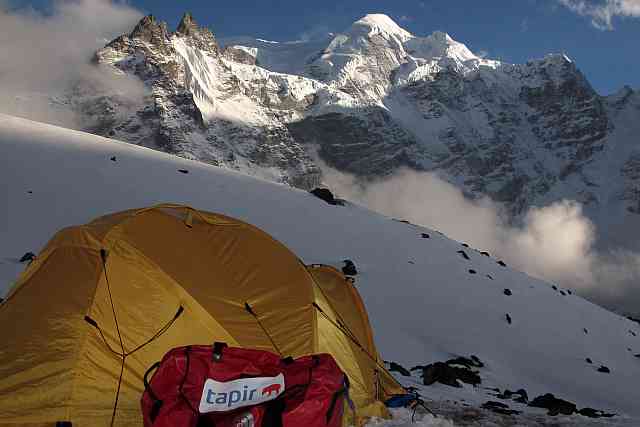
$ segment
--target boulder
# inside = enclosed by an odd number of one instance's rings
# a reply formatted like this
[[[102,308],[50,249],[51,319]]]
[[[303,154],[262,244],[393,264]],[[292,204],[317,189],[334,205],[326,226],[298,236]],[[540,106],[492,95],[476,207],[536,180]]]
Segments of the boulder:
[[[480,254],[487,257],[490,257],[490,254],[489,253],[485,251],[481,251]]]
[[[456,252],[461,255],[464,259],[468,260],[470,259],[466,252],[464,250],[460,250]]]
[[[178,171],[184,174],[188,174],[189,172],[188,170],[184,169],[179,169]]]
[[[423,238],[430,238],[430,235],[426,233],[422,233],[421,236]]]
[[[530,402],[528,406],[532,407],[536,407],[543,408],[548,410],[548,415],[554,416],[560,414],[566,415],[570,415],[576,412],[577,408],[575,404],[565,400],[557,398],[551,393],[547,393],[547,394],[539,396],[534,399]]]
[[[508,324],[511,324],[512,323],[512,319],[510,315],[508,314],[506,314],[505,317]]]
[[[36,259],[36,255],[32,252],[27,252],[20,258],[19,262],[22,263],[29,261],[30,262]]]
[[[355,265],[354,262],[348,259],[345,259],[344,261],[343,259],[344,265],[342,269],[343,274],[351,276],[357,275],[358,273]]]
[[[459,388],[461,386],[458,380],[474,386],[481,383],[480,376],[475,372],[469,369],[455,366],[450,366],[446,363],[440,362],[436,362],[423,368],[422,376],[424,385],[430,385],[436,382]]]
[[[474,367],[479,368],[486,366],[476,355],[472,355],[468,358],[460,356],[445,362],[437,362],[425,366],[421,365],[412,367],[409,371],[422,370],[423,384],[430,385],[437,382],[454,387],[461,387],[458,380],[468,384],[476,385],[481,383],[481,379],[478,373],[470,368]]]
[[[512,291],[509,289],[505,288],[503,292],[505,296],[510,296],[512,295]]]
[[[504,261],[500,260],[496,262],[498,263],[496,264],[498,264],[503,267],[506,267],[506,263]]]
[[[344,206],[344,202],[340,199],[336,199],[333,194],[329,189],[325,188],[316,188],[312,190],[311,189],[310,193],[331,205],[335,205]]]
[[[521,388],[514,392],[506,388],[505,391],[496,395],[499,399],[510,400],[517,401],[515,402],[526,404],[528,401],[528,394],[525,390]]]
[[[598,372],[605,373],[609,373],[611,372],[609,368],[603,365],[601,365],[597,370]]]

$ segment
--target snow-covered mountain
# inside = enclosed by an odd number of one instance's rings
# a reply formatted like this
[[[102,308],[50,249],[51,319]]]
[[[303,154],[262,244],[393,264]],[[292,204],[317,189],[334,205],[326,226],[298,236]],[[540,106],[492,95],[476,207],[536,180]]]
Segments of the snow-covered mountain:
[[[456,388],[441,384],[424,385],[415,370],[411,376],[397,376],[407,386],[416,386],[431,408],[460,425],[581,426],[636,426],[640,424],[640,389],[636,386],[640,371],[640,325],[607,311],[565,290],[500,265],[497,259],[447,238],[438,232],[376,214],[355,205],[332,206],[306,192],[217,167],[85,133],[0,115],[0,183],[1,199],[7,202],[0,211],[0,290],[4,291],[24,266],[17,261],[27,250],[36,253],[60,227],[84,223],[109,212],[164,202],[181,203],[229,215],[257,225],[290,247],[306,263],[322,263],[341,266],[344,259],[351,259],[357,268],[356,285],[364,299],[382,357],[408,367],[474,355],[484,364],[476,369],[482,383]],[[525,388],[529,401],[546,392],[575,403],[580,408],[589,407],[619,414],[613,418],[593,419],[580,415],[549,417],[544,410],[495,395],[506,389],[515,390]],[[414,425],[452,426],[450,422],[425,416],[419,424],[410,424],[411,413],[398,411],[398,419],[383,424],[374,422],[371,426]],[[516,416],[498,415],[478,406],[488,401],[498,401],[522,413]]]
[[[117,38],[96,53],[95,62],[141,79],[151,91],[143,107],[130,114],[116,94],[92,96],[83,91],[71,97],[71,103],[91,121],[90,132],[157,149],[306,189],[316,186],[323,179],[315,154],[330,166],[367,180],[387,176],[401,167],[436,172],[474,198],[485,194],[505,205],[515,219],[529,207],[568,198],[581,202],[590,218],[598,225],[602,244],[640,249],[640,148],[637,143],[640,125],[640,92],[627,88],[606,98],[597,94],[575,64],[566,55],[556,54],[522,64],[512,64],[481,58],[441,31],[422,38],[407,32],[385,15],[367,15],[339,34],[329,34],[311,41],[279,42],[241,37],[218,42],[209,30],[199,27],[187,13],[174,33],[151,16],[145,17],[131,33]]]

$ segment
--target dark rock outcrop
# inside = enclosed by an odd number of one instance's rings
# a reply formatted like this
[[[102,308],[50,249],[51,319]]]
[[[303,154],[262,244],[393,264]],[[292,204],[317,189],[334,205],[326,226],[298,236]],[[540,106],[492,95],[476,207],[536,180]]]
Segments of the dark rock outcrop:
[[[344,206],[344,202],[340,199],[336,199],[331,191],[327,188],[316,188],[312,190],[311,189],[310,193],[324,201],[329,204],[332,205]]]
[[[539,396],[533,399],[529,404],[530,407],[534,407],[543,408],[548,410],[548,415],[554,416],[561,414],[566,415],[570,415],[576,412],[577,408],[575,404],[565,400],[557,398],[551,393],[547,393],[547,394]]]
[[[410,370],[422,370],[421,376],[425,385],[430,385],[437,382],[454,387],[461,387],[459,381],[476,386],[481,383],[481,379],[478,373],[471,368],[482,368],[484,365],[477,356],[473,355],[468,358],[464,357],[459,357],[443,362],[437,362],[424,366],[415,366]]]
[[[516,402],[526,404],[528,401],[528,394],[525,390],[521,388],[514,392],[506,388],[503,393],[499,393],[495,396],[501,399],[508,400],[512,400]]]
[[[30,262],[36,259],[36,255],[32,252],[26,252],[19,260],[19,262],[22,263],[29,261]]]
[[[344,274],[349,276],[353,276],[358,274],[358,272],[355,265],[353,261],[348,259],[344,259],[346,260],[343,260],[344,265],[342,268],[343,275]]]

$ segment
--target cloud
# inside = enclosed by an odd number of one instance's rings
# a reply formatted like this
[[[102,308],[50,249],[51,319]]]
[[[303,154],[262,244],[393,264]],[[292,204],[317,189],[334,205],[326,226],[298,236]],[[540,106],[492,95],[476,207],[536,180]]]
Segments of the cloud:
[[[414,20],[413,17],[407,15],[403,15],[399,17],[399,21],[404,22],[412,22]]]
[[[640,0],[556,0],[562,5],[572,11],[582,16],[586,16],[591,18],[591,22],[594,27],[601,30],[613,30],[613,19],[616,17],[627,17],[640,18]]]
[[[640,255],[631,252],[620,251],[603,254],[597,252],[594,247],[597,231],[593,223],[584,215],[580,203],[568,200],[563,200],[544,207],[531,208],[517,227],[503,220],[501,206],[485,197],[475,201],[466,198],[458,188],[433,174],[402,170],[390,177],[372,182],[363,182],[350,175],[335,170],[320,162],[326,184],[340,197],[347,199],[394,218],[400,218],[441,231],[450,237],[503,259],[512,267],[529,274],[577,290],[584,296],[611,307],[632,312],[640,307],[640,290],[636,285],[640,280]]]
[[[520,27],[520,31],[523,32],[527,32],[529,29],[529,23],[527,18],[524,18],[521,22]]]
[[[68,90],[80,86],[95,93],[102,91],[116,91],[123,99],[132,103],[139,101],[144,93],[144,87],[140,81],[91,64],[94,52],[116,36],[131,30],[143,14],[124,3],[107,0],[61,0],[53,3],[53,10],[47,16],[30,8],[15,10],[10,9],[7,2],[0,1],[0,72],[0,112],[11,114],[73,128],[82,128],[81,118],[72,111],[65,96]]]
[[[326,38],[331,32],[330,28],[326,25],[317,25],[301,33],[297,36],[297,40],[302,41],[310,41],[322,39]]]
[[[482,49],[476,53],[476,56],[483,59],[488,57],[489,56],[489,52],[486,50]]]

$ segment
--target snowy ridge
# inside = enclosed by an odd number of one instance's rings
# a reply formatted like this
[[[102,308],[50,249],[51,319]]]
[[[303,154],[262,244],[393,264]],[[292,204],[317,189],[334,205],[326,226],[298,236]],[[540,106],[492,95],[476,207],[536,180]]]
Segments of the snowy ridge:
[[[7,225],[0,236],[0,277],[4,291],[22,266],[15,260],[28,251],[37,252],[60,227],[82,223],[109,212],[164,202],[182,203],[232,216],[257,225],[287,245],[307,263],[324,263],[340,266],[343,259],[353,259],[358,269],[356,284],[366,304],[382,357],[410,367],[474,354],[486,364],[479,370],[482,386],[456,389],[443,385],[421,386],[418,377],[400,377],[406,385],[416,385],[434,408],[444,410],[445,400],[465,399],[473,408],[487,400],[497,400],[487,388],[526,388],[531,398],[548,392],[578,404],[619,414],[601,424],[578,415],[563,418],[563,425],[604,425],[635,426],[640,420],[638,380],[640,366],[640,326],[568,292],[498,264],[496,259],[464,246],[432,230],[393,220],[353,205],[331,206],[305,192],[197,162],[93,135],[0,115],[0,144],[5,164],[0,170],[0,180],[12,184],[2,187],[7,205],[1,222]],[[547,419],[542,410],[505,401],[532,419]],[[601,364],[611,369],[609,374],[596,371]],[[504,320],[508,313],[513,322]],[[480,411],[478,417],[490,416]],[[498,418],[497,422],[513,420]]]

